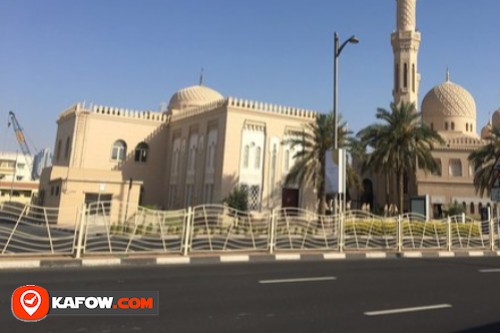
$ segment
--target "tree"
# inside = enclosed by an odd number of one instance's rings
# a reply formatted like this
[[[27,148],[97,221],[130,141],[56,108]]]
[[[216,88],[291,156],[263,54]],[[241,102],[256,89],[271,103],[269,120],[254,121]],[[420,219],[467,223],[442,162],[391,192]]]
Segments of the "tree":
[[[319,114],[313,123],[308,124],[301,136],[297,136],[290,139],[286,142],[293,147],[301,147],[293,157],[296,162],[285,179],[285,184],[294,184],[298,183],[302,185],[311,184],[315,187],[318,204],[318,214],[324,214],[326,204],[325,181],[325,153],[329,150],[333,148],[334,143],[333,130],[334,118],[332,114]],[[339,115],[338,138],[339,147],[349,147],[349,132],[345,130],[346,126]],[[348,165],[347,172],[347,186],[360,184],[358,175]]]
[[[226,204],[231,208],[244,212],[248,211],[248,194],[246,190],[244,188],[240,187],[235,187],[232,191],[223,201]]]
[[[413,103],[402,103],[398,105],[391,103],[391,111],[381,108],[377,109],[376,118],[384,122],[370,125],[360,131],[357,135],[361,142],[372,150],[365,159],[364,168],[377,172],[385,171],[386,175],[386,193],[388,193],[388,182],[390,175],[394,174],[396,179],[399,209],[404,212],[404,199],[403,195],[404,175],[414,174],[418,167],[426,171],[436,171],[437,164],[432,155],[431,151],[436,143],[443,145],[444,141],[438,133],[425,124],[419,122],[421,114],[417,112]]]
[[[468,159],[474,166],[474,183],[476,191],[482,197],[485,191],[490,194],[492,184],[497,176],[494,172],[494,166],[497,160],[500,156],[500,128],[496,127],[492,127],[487,138],[488,143],[473,152],[469,155]]]

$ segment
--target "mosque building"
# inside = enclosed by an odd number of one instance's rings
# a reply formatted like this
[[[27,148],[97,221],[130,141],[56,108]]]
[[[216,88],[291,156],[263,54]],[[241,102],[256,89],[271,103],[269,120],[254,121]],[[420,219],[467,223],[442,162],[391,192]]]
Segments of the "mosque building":
[[[484,140],[489,134],[486,126],[481,132],[481,137],[477,134],[476,115],[476,104],[474,98],[466,89],[450,80],[450,75],[447,70],[445,81],[432,88],[424,97],[421,106],[422,122],[426,124],[437,131],[446,142],[442,145],[435,146],[432,153],[439,167],[437,172],[427,173],[422,170],[418,170],[415,175],[406,175],[404,187],[405,201],[405,207],[409,207],[409,202],[411,197],[428,195],[432,212],[435,218],[442,215],[442,211],[456,203],[462,206],[467,214],[475,215],[479,214],[482,208],[492,204],[488,198],[478,196],[473,184],[474,174],[474,168],[468,160],[469,154],[485,144]],[[397,30],[390,36],[394,55],[394,82],[393,95],[395,103],[405,102],[414,103],[418,108],[418,97],[420,77],[418,70],[418,53],[421,37],[416,27],[416,0],[397,0]],[[373,176],[364,179],[365,189],[373,190],[371,205],[383,206],[385,202],[385,177]],[[396,191],[392,190],[390,197],[391,202],[397,203]],[[494,114],[494,120],[500,124],[500,111]]]
[[[166,112],[138,111],[106,106],[76,104],[58,115],[53,165],[42,172],[39,191],[40,204],[61,208],[59,223],[72,223],[81,204],[99,201],[112,202],[106,208],[108,214],[131,215],[137,205],[153,206],[159,209],[171,210],[209,203],[220,203],[237,185],[246,188],[249,195],[249,208],[253,211],[268,210],[281,205],[316,210],[316,197],[311,186],[302,187],[285,185],[283,180],[294,164],[295,148],[286,144],[288,138],[301,135],[305,125],[315,120],[318,112],[225,96],[201,84],[181,89],[172,95]],[[480,208],[490,203],[488,199],[478,197],[473,184],[473,166],[468,163],[468,154],[483,145],[487,129],[482,130],[482,138],[477,135],[476,106],[473,96],[459,85],[452,82],[448,74],[445,81],[430,90],[424,98],[421,108],[423,121],[441,134],[447,143],[435,148],[432,153],[441,169],[431,175],[419,170],[416,174],[406,177],[405,200],[417,195],[428,195],[435,215],[455,201],[464,206],[467,213],[477,214]],[[397,29],[391,36],[394,59],[394,78],[393,97],[395,102],[418,102],[420,75],[418,71],[418,54],[421,38],[416,28],[416,0],[397,0]],[[371,206],[385,204],[385,181],[383,177],[368,176],[364,178],[365,190],[371,191]],[[500,111],[493,115],[493,125],[500,124]],[[359,207],[361,203],[354,200],[353,207]],[[394,190],[392,201],[397,202]]]

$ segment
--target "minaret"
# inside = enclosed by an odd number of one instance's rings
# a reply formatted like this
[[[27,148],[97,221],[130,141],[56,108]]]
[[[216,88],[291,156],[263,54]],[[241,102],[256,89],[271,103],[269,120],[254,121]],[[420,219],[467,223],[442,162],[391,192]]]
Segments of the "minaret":
[[[415,103],[416,108],[419,109],[418,100],[418,95],[420,79],[420,75],[418,72],[418,52],[421,39],[421,35],[416,29],[416,0],[396,0],[397,4],[397,30],[391,34],[391,40],[394,56],[394,77],[393,98],[396,105],[398,105],[402,102],[406,102]]]

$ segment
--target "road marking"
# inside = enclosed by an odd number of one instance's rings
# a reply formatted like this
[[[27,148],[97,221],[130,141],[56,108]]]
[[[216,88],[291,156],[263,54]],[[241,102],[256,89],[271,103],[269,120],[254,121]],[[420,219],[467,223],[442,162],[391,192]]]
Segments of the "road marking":
[[[406,258],[421,258],[422,256],[422,252],[404,252],[403,255]]]
[[[300,260],[301,258],[300,254],[276,254],[275,256],[275,260]]]
[[[188,257],[174,257],[170,258],[166,257],[161,257],[156,259],[156,263],[159,264],[189,264],[190,262],[190,258]]]
[[[268,284],[285,283],[289,283],[310,282],[314,282],[327,281],[336,280],[336,277],[330,276],[328,277],[315,277],[299,278],[285,279],[265,280],[260,280],[259,283],[262,284]]]
[[[326,253],[322,255],[325,260],[332,259],[346,259],[346,254],[344,253]]]
[[[369,252],[367,253],[366,254],[366,258],[386,258],[387,256],[387,254],[383,252]]]
[[[500,273],[500,268],[497,268],[493,269],[480,269],[479,272],[482,273]]]
[[[121,260],[118,258],[110,258],[106,259],[82,259],[82,266],[104,266],[117,265],[121,263]]]
[[[223,255],[221,256],[220,257],[220,261],[223,262],[248,262],[249,260],[249,255]]]
[[[440,251],[442,252],[438,252],[438,256],[441,257],[455,257],[455,253],[454,252],[450,252]]]
[[[374,311],[365,312],[364,314],[367,316],[373,316],[386,315],[403,313],[412,312],[423,311],[439,309],[446,308],[450,308],[453,306],[449,304],[436,304],[438,305],[433,305],[414,307],[405,308],[393,309],[386,310]]]
[[[484,256],[484,252],[482,251],[470,251],[469,252],[468,251],[469,257],[473,257]]]
[[[40,267],[40,260],[21,260],[17,261],[10,261],[0,262],[0,269],[24,268],[29,268]]]

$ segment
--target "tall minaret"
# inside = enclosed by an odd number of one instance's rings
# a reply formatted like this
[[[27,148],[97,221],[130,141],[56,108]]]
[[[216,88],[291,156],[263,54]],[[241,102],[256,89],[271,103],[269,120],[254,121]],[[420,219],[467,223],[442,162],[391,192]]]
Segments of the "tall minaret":
[[[397,30],[391,34],[391,40],[394,56],[394,78],[393,97],[395,104],[399,104],[403,102],[415,103],[416,108],[419,109],[418,100],[418,95],[420,79],[420,75],[418,72],[418,52],[421,39],[421,35],[416,29],[416,0],[396,0],[397,4]]]

